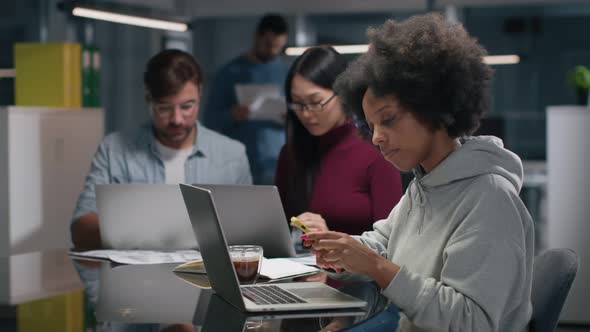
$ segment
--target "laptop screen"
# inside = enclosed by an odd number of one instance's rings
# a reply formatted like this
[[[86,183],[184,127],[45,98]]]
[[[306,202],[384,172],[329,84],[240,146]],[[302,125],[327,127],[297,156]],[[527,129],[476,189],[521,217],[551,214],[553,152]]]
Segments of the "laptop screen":
[[[245,308],[237,277],[227,249],[227,243],[221,226],[219,222],[217,213],[211,192],[209,190],[183,184],[180,184],[181,191],[195,235],[200,246],[201,253],[210,283],[214,291],[218,293],[226,300],[239,309],[244,310]]]

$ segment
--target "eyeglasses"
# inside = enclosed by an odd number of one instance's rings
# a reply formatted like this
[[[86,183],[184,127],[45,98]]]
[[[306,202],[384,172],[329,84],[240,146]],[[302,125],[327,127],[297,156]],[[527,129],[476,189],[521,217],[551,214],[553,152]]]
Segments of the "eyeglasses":
[[[191,115],[198,104],[196,101],[188,101],[188,102],[180,104],[151,103],[151,107],[154,113],[158,116],[162,118],[169,117],[175,113],[176,106],[179,106],[180,111],[182,116],[186,117]]]
[[[311,103],[306,104],[300,103],[292,103],[288,104],[288,108],[296,112],[302,112],[307,109],[308,111],[316,113],[322,112],[327,104],[336,96],[335,92],[333,95],[323,102]]]

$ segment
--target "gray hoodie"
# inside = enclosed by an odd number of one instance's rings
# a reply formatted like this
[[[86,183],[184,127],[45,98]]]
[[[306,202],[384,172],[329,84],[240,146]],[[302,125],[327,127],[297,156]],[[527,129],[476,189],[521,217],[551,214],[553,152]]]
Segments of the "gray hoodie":
[[[382,293],[403,312],[397,331],[525,331],[532,312],[532,306],[530,301],[534,247],[534,233],[531,217],[518,195],[522,185],[523,169],[519,157],[504,148],[501,140],[490,136],[462,138],[462,145],[427,175],[415,170],[416,177],[410,184],[407,191],[387,219],[376,222],[373,230],[356,238],[402,268]]]

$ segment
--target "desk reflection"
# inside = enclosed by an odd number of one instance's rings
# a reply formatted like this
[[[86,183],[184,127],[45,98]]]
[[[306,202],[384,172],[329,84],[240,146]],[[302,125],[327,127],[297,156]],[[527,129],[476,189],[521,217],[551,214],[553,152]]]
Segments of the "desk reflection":
[[[209,288],[203,288],[202,280],[194,281],[172,271],[175,264],[133,265],[118,265],[107,262],[99,262],[75,259],[73,262],[84,284],[90,311],[94,312],[98,324],[103,331],[235,331],[320,331],[325,330],[338,331],[370,317],[376,307],[372,305],[370,310],[349,309],[296,312],[279,312],[252,314],[239,311],[217,295]],[[326,277],[320,276],[313,279]]]

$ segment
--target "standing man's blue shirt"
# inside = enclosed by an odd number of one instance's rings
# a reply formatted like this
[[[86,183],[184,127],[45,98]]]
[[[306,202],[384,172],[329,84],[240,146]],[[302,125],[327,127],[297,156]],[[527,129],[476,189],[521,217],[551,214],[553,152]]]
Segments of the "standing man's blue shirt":
[[[284,127],[272,121],[260,121],[254,120],[236,121],[232,118],[231,111],[232,107],[238,104],[235,89],[235,84],[276,84],[283,89],[289,66],[280,56],[267,63],[253,63],[244,55],[233,60],[222,68],[211,86],[211,90],[204,108],[203,123],[210,128],[235,139],[245,144],[250,166],[255,184],[273,184],[278,155],[285,141]]]
[[[124,133],[118,132],[107,135],[99,146],[91,164],[90,170],[86,178],[83,190],[79,197],[72,222],[78,221],[79,217],[88,213],[97,212],[96,204],[95,185],[100,184],[123,183],[134,183],[157,184],[165,183],[165,167],[156,145],[156,141],[151,122],[131,132]],[[252,180],[248,162],[243,144],[212,131],[197,122],[195,142],[191,153],[185,163],[185,183],[222,184],[251,184]]]

